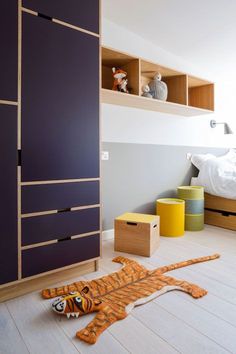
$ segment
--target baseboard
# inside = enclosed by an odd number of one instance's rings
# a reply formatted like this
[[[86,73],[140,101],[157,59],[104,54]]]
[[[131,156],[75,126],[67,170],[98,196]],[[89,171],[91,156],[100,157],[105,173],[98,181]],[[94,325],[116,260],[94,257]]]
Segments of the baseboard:
[[[93,260],[83,264],[79,264],[71,268],[63,270],[63,268],[58,270],[58,271],[51,274],[41,275],[39,277],[31,279],[25,279],[21,282],[20,280],[18,283],[12,284],[8,286],[7,283],[5,287],[0,289],[0,302],[1,302],[35,291],[39,291],[45,288],[49,287],[53,284],[64,281],[66,282],[70,279],[81,276],[88,273],[96,271],[97,265],[97,261]]]
[[[106,230],[102,232],[102,239],[103,241],[112,240],[114,239],[114,229],[108,229],[110,230]]]

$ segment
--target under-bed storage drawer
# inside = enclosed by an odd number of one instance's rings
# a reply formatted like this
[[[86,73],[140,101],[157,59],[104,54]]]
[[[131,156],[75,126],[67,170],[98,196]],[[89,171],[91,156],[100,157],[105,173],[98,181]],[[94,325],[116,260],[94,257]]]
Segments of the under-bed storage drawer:
[[[225,211],[231,213],[236,214],[236,200],[230,199],[225,198],[205,193],[205,208],[207,209],[219,211]]]
[[[51,184],[31,185],[22,187],[22,214],[38,212],[52,210],[58,210],[81,206],[83,206],[99,204],[99,181],[88,181],[86,182],[61,183]]]
[[[65,212],[61,212],[53,214],[38,216],[22,218],[22,245],[24,246],[56,239],[61,239],[85,233],[91,232],[95,232],[99,230],[99,209],[97,206],[96,208],[92,208],[74,211]]]
[[[37,247],[25,250],[22,251],[22,274],[24,278],[48,271],[84,261],[95,258],[100,256],[100,235],[98,234],[88,236],[70,240],[65,240],[45,246]]]
[[[224,228],[234,230],[236,230],[236,214],[231,214],[227,212],[210,210],[205,209],[205,223],[208,224]]]

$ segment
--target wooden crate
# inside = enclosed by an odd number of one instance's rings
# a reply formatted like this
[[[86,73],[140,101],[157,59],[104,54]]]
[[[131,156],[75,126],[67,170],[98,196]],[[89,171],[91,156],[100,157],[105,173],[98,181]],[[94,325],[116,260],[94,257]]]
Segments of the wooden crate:
[[[156,249],[158,248],[160,239],[159,234],[159,216],[155,215],[151,215],[134,213],[125,213],[115,219],[115,251],[119,251],[143,256],[151,256]]]

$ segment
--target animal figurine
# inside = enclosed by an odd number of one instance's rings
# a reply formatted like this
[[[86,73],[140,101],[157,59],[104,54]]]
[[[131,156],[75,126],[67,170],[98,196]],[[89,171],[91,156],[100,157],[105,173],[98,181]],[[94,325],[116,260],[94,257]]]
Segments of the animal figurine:
[[[149,98],[153,98],[152,94],[150,93],[150,89],[148,85],[144,85],[142,88],[143,91],[142,96],[145,97]]]
[[[127,88],[128,83],[128,79],[122,79],[121,84],[119,86],[119,90],[122,92],[129,93],[128,89]]]
[[[171,290],[180,290],[189,294],[194,298],[199,298],[207,294],[207,291],[194,284],[165,275],[166,272],[197,263],[215,259],[221,257],[217,254],[214,255],[198,258],[160,267],[154,270],[149,270],[135,261],[120,256],[113,259],[113,261],[124,265],[120,270],[103,277],[90,281],[81,281],[57,288],[46,289],[42,291],[42,296],[47,299],[61,296],[53,302],[52,307],[55,312],[61,315],[76,317],[90,313],[97,312],[96,316],[87,326],[76,333],[76,336],[87,343],[94,344],[97,340],[100,334],[113,323],[126,317],[134,307],[146,303],[164,293]]]
[[[161,81],[161,77],[162,78],[160,73],[156,73],[154,76],[153,80],[150,81],[148,85],[148,88],[149,86],[151,96],[155,99],[166,101],[167,99],[168,94],[168,90],[167,86],[165,82]]]
[[[129,93],[127,87],[128,81],[126,77],[127,77],[127,72],[126,72],[123,70],[122,69],[113,67],[112,70],[114,81],[113,85],[112,90],[117,91],[128,93]]]

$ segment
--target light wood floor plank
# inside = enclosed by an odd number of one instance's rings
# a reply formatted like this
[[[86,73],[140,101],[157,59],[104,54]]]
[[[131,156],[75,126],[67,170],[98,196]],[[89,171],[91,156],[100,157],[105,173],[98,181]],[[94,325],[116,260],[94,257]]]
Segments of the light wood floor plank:
[[[236,289],[223,284],[220,281],[220,279],[213,279],[209,278],[206,274],[200,273],[195,269],[195,265],[187,267],[172,271],[167,274],[175,277],[179,279],[183,279],[190,282],[197,284],[202,287],[206,289],[209,293],[214,295],[219,298],[233,305],[236,305]],[[172,262],[172,260],[165,256],[165,257],[162,256],[157,259],[148,260],[155,268],[168,264]]]
[[[200,237],[195,237],[194,233],[189,231],[188,235],[188,239],[196,243],[210,247],[214,246],[216,247],[220,247],[222,251],[223,251],[234,254],[236,253],[236,235],[235,231],[228,230],[211,226],[205,225],[205,229],[201,232]]]
[[[161,245],[151,258],[115,252],[113,239],[103,242],[103,258],[100,263],[100,270],[79,278],[72,279],[53,285],[58,286],[82,279],[94,279],[121,268],[121,264],[113,263],[111,258],[121,255],[132,258],[140,262],[150,269],[175,262],[218,252],[222,254],[222,259],[202,264],[198,264],[167,273],[175,277],[195,283],[207,289],[209,294],[201,299],[195,300],[188,295],[177,291],[170,292],[143,306],[136,308],[125,320],[117,322],[102,334],[98,342],[92,346],[86,344],[75,337],[75,333],[92,319],[94,315],[88,315],[78,319],[74,318],[65,319],[52,312],[51,305],[52,300],[43,300],[38,293],[27,295],[0,305],[0,354],[16,354],[62,353],[71,354],[79,353],[86,354],[121,354],[125,353],[140,354],[152,353],[215,354],[236,353],[236,233],[230,231],[208,226],[201,232],[187,232],[184,238],[161,238]]]
[[[172,249],[177,250],[187,255],[191,255],[191,257],[197,257],[200,255],[198,254],[207,255],[214,253],[219,253],[221,256],[216,264],[217,266],[219,265],[223,266],[222,265],[226,268],[231,272],[232,272],[236,271],[236,254],[233,256],[229,256],[226,252],[222,252],[222,249],[214,245],[211,248],[207,246],[200,245],[188,240],[188,238],[187,237],[184,241],[186,242],[183,242],[183,237],[182,239],[174,240],[173,239],[171,243],[171,240],[166,238],[162,238],[162,248],[166,248],[164,247],[170,248],[170,245],[172,245]],[[213,262],[210,262],[206,264],[208,264],[212,267]],[[235,243],[235,247],[236,249],[236,245]]]
[[[114,335],[115,338],[119,339],[123,344],[131,353],[138,354],[142,354],[146,353],[151,354],[166,354],[179,353],[173,347],[158,336],[151,330],[149,329],[138,320],[131,315],[129,315],[126,319],[117,322],[110,328],[110,332]]]
[[[1,303],[3,304],[0,304],[0,353],[3,354],[16,354],[16,347],[17,349],[17,353],[20,354],[30,354],[11,316],[5,304]]]
[[[154,331],[158,335],[174,346],[176,350],[177,350],[184,354],[198,354],[202,353],[215,354],[219,354],[228,353],[228,352],[211,340],[197,331],[190,327],[181,320],[176,317],[159,306],[158,303],[150,302],[144,306],[140,306],[133,310],[133,314],[136,318],[140,320],[143,324]]]
[[[74,346],[72,342],[67,338],[63,332],[52,319],[48,312],[42,305],[40,302],[40,298],[37,293],[37,300],[35,294],[29,294],[31,295],[26,295],[7,302],[7,306],[13,318],[22,337],[23,337],[28,349],[31,354],[53,353],[62,354],[78,354],[78,350]]]
[[[230,287],[236,288],[236,281],[235,272],[231,270],[230,265],[226,264],[219,259],[211,261],[197,264],[189,267],[193,268],[194,266],[194,270],[204,274],[210,278],[218,280],[220,279],[221,283],[229,286]],[[163,254],[172,260],[172,262],[176,262],[182,260],[190,259],[191,258],[196,257],[196,252],[192,253],[192,252],[175,245],[172,249],[167,243],[162,243],[162,247],[161,249]],[[203,256],[199,251],[197,256]],[[156,257],[159,255],[157,253]]]
[[[236,232],[233,237],[232,234],[230,239],[227,238],[223,232],[219,236],[215,231],[214,234],[210,234],[208,227],[207,230],[202,231],[200,234],[191,232],[186,232],[184,237],[180,238],[173,239],[167,238],[162,237],[163,243],[171,243],[173,247],[177,246],[181,246],[185,248],[190,250],[195,251],[206,253],[213,252],[213,253],[217,252],[221,254],[221,260],[230,265],[235,269],[236,263]]]
[[[236,328],[206,311],[202,309],[198,306],[178,296],[172,292],[170,292],[154,300],[157,304],[193,328],[217,343],[217,344],[221,346],[232,353],[236,353]]]
[[[77,319],[73,318],[67,319],[65,316],[61,317],[51,312],[47,314],[51,317],[54,317],[54,321],[56,321],[58,325],[66,334],[71,339],[73,343],[80,353],[85,354],[107,354],[116,353],[125,354],[129,353],[111,334],[108,330],[103,333],[100,337],[98,341],[95,345],[90,345],[82,341],[75,337],[76,332],[83,328],[94,318],[94,314],[83,316]]]

